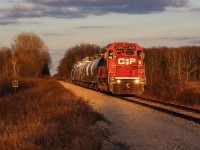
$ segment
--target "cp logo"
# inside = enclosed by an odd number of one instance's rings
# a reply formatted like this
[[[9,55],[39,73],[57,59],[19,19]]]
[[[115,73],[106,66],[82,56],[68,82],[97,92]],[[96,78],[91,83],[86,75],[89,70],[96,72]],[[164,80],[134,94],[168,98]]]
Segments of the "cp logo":
[[[131,64],[136,62],[136,59],[134,58],[129,58],[131,59],[127,58],[126,59],[124,58],[119,58],[118,60],[118,64],[127,64],[125,65]]]

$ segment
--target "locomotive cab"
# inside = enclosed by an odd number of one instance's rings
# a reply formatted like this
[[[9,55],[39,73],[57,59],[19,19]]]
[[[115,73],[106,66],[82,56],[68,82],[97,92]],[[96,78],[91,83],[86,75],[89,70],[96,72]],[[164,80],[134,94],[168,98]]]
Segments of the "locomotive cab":
[[[107,50],[105,54],[105,58],[107,61],[108,79],[108,81],[109,91],[113,93],[114,94],[138,94],[143,92],[144,90],[145,73],[144,70],[144,54],[142,48],[138,45],[134,43],[128,43],[119,42],[108,45]]]

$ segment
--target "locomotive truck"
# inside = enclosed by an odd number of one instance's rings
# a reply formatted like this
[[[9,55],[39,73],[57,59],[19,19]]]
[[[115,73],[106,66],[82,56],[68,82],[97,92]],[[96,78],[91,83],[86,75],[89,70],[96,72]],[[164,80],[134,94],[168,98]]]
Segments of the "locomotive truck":
[[[122,95],[127,94],[131,95],[138,94],[142,93],[144,91],[145,79],[144,53],[142,48],[138,44],[134,43],[122,42],[117,42],[108,44],[104,51],[103,56],[96,59],[92,61],[86,62],[80,65],[73,68],[71,74],[72,83],[88,88],[109,92],[118,95]]]

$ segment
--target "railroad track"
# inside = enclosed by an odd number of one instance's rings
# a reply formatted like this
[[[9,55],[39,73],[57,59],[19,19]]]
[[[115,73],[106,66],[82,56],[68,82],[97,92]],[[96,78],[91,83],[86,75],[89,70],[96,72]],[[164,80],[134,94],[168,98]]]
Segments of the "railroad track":
[[[136,96],[132,97],[128,97],[116,96],[111,95],[109,96],[115,97],[122,100],[132,103],[138,104],[155,110],[169,114],[174,116],[188,120],[196,123],[200,124],[200,110],[188,107],[175,104],[165,102],[156,100],[154,100],[147,98]],[[67,82],[71,84],[73,83]],[[103,93],[107,95],[109,94]]]
[[[175,104],[150,99],[137,96],[131,97],[127,97],[115,96],[115,97],[128,102],[138,104],[152,109],[166,113],[174,116],[188,120],[196,123],[200,124],[200,110]]]

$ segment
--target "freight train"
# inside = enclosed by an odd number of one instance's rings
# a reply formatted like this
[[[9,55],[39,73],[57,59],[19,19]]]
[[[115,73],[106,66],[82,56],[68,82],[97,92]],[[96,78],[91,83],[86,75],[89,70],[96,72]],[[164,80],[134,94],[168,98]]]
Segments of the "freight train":
[[[78,66],[74,67],[71,72],[72,83],[88,88],[109,92],[116,95],[133,95],[142,93],[144,91],[145,79],[145,75],[144,54],[143,50],[137,43],[121,42],[116,42],[110,44],[106,47],[102,56],[92,61],[87,61]]]

